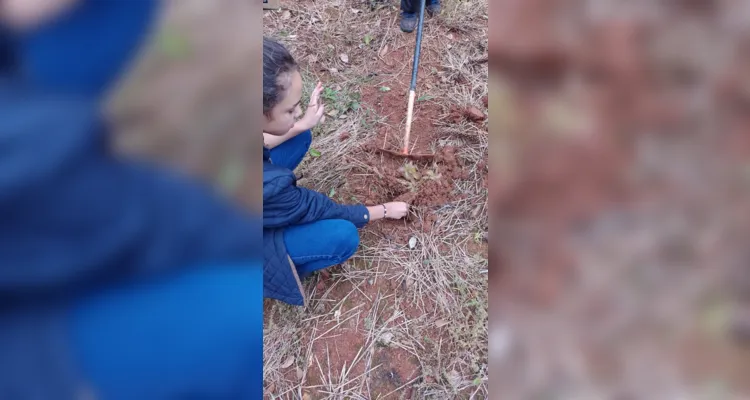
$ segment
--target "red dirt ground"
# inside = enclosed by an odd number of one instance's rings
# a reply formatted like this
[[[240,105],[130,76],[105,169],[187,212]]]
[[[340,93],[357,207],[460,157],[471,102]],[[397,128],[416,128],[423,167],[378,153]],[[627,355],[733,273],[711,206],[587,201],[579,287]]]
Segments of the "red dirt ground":
[[[386,118],[373,142],[363,144],[359,152],[351,157],[366,164],[366,168],[356,168],[352,174],[372,174],[378,177],[366,181],[350,178],[348,188],[349,194],[365,204],[377,204],[393,201],[403,201],[409,203],[420,218],[410,218],[412,222],[421,220],[421,230],[430,231],[436,218],[431,212],[434,208],[458,199],[457,195],[451,193],[455,179],[469,179],[468,165],[456,155],[456,149],[449,146],[441,148],[434,147],[440,137],[434,123],[443,119],[457,124],[464,120],[480,123],[486,118],[486,111],[475,108],[463,109],[456,107],[446,110],[432,101],[416,102],[410,138],[410,155],[435,154],[434,160],[412,160],[375,151],[379,148],[400,152],[403,146],[404,126],[409,74],[401,74],[397,81],[389,83],[391,90],[384,92],[373,86],[363,87],[362,102]],[[402,48],[384,54],[379,64],[384,73],[397,72],[396,66],[410,65],[411,53]],[[374,228],[394,240],[405,243],[409,237],[409,231],[413,228],[400,221],[384,221]],[[420,86],[424,87],[438,83],[427,73],[431,66],[423,62],[420,66]],[[412,183],[405,177],[404,166],[408,161],[416,167],[423,179]],[[425,178],[424,173],[432,173],[436,179]],[[483,173],[485,168],[479,168]]]
[[[313,344],[312,352],[324,369],[322,375],[314,359],[307,373],[306,386],[323,386],[323,377],[329,375],[339,378],[343,367],[349,371],[347,377],[351,379],[361,375],[366,371],[365,354],[366,336],[362,334],[369,330],[364,319],[373,315],[363,313],[360,318],[353,318],[335,329],[336,334],[329,334],[316,340]],[[393,345],[387,346],[375,343],[370,368],[377,367],[368,378],[370,392],[376,396],[391,394],[385,399],[398,398],[403,392],[407,392],[406,399],[410,399],[411,384],[418,383],[425,379],[435,379],[424,376],[419,361],[407,351]],[[405,296],[408,289],[405,284],[391,281],[376,284],[364,283],[354,289],[349,281],[341,281],[332,287],[333,277],[341,271],[338,267],[328,268],[328,274],[319,274],[320,280],[313,297],[320,297],[323,293],[327,293],[326,297],[336,299],[348,298],[341,308],[343,315],[352,307],[363,304],[371,304],[379,296],[394,293],[400,296]],[[302,348],[307,346],[310,339],[336,326],[336,322],[330,322],[303,339]],[[445,333],[436,328],[425,332],[425,336],[436,344]],[[403,318],[412,319],[419,318],[423,312],[415,307],[407,308]],[[374,317],[377,325],[389,315],[381,310]],[[353,368],[352,363],[356,355],[361,351],[364,355]],[[296,374],[294,365],[288,371],[290,377]],[[319,394],[309,392],[313,400]],[[394,323],[404,322],[401,318]],[[321,313],[329,311],[321,309]]]
[[[340,192],[365,204],[379,204],[391,201],[404,201],[410,204],[416,214],[406,221],[381,221],[368,228],[366,235],[376,234],[398,243],[407,243],[414,229],[431,230],[436,217],[432,211],[436,208],[459,198],[452,192],[455,179],[469,179],[468,167],[456,154],[456,149],[450,146],[441,148],[433,147],[439,137],[434,123],[447,113],[441,107],[428,101],[416,103],[412,129],[411,154],[436,154],[433,160],[410,160],[375,151],[378,147],[400,152],[404,132],[398,129],[405,115],[409,75],[403,74],[398,82],[390,82],[391,91],[383,92],[374,87],[366,87],[362,93],[362,102],[387,119],[372,142],[363,144],[351,157],[367,167],[353,169],[353,174],[375,174],[374,178],[366,180],[349,177],[347,186]],[[397,398],[404,393],[406,399],[412,398],[411,384],[437,378],[422,376],[421,366],[411,354],[396,347],[376,346],[372,363],[380,366],[370,377],[370,390],[373,395],[391,394],[386,398]],[[362,332],[366,331],[363,318],[358,325],[340,329],[340,335],[320,339],[313,345],[313,353],[321,360],[325,359],[327,346],[330,353],[329,368],[338,374],[345,365],[349,365],[363,344]],[[329,298],[339,299],[349,295],[347,304],[370,304],[378,294],[395,293],[405,296],[408,289],[405,282],[388,282],[384,285],[363,284],[355,291],[348,282],[329,288],[330,280],[321,273],[315,296],[330,289]],[[387,64],[402,65],[410,62],[410,53],[400,49],[385,55],[381,67],[388,71],[394,69]],[[403,165],[409,161],[422,173],[431,170],[438,177],[410,183],[405,176]],[[484,119],[484,111],[474,110],[461,112],[460,118],[470,118],[478,122]],[[423,315],[423,310],[406,305],[404,312],[407,318],[417,318]],[[319,371],[315,370],[308,375],[307,385],[321,385]],[[436,328],[424,336],[437,343],[445,333]],[[364,362],[360,362],[349,374],[350,379],[364,372]],[[425,299],[427,311],[435,307],[429,299]],[[486,244],[476,252],[486,254]],[[486,168],[481,168],[485,182],[487,173]],[[427,69],[430,65],[422,65],[421,69]]]

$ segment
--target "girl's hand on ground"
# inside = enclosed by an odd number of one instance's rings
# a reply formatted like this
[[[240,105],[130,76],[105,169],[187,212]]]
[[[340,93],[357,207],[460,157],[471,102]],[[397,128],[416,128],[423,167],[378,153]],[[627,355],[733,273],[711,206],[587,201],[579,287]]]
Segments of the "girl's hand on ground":
[[[392,219],[400,219],[405,217],[409,212],[409,204],[402,202],[390,202],[383,205],[386,209],[385,218]]]
[[[318,83],[312,93],[310,99],[307,109],[303,117],[297,122],[297,126],[303,131],[311,129],[322,121],[325,109],[324,106],[320,100],[320,95],[323,89],[322,83],[318,82]]]

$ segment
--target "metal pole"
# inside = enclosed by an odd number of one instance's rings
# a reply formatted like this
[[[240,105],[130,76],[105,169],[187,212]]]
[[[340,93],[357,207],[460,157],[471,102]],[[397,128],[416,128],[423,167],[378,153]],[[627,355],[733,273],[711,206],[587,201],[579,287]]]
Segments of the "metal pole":
[[[420,3],[419,17],[416,36],[416,44],[414,54],[412,75],[411,79],[407,112],[407,116],[406,131],[404,141],[403,154],[408,154],[409,150],[409,140],[413,115],[413,110],[415,98],[415,94],[418,71],[421,48],[424,15],[426,4],[426,0],[421,0]]]

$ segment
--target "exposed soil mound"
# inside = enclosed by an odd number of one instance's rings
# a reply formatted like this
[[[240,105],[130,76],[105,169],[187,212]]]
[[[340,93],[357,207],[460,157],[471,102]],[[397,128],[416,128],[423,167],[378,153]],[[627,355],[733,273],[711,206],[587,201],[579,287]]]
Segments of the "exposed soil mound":
[[[462,161],[457,157],[455,148],[448,146],[439,149],[432,161],[422,161],[399,157],[395,157],[386,153],[376,152],[377,144],[370,143],[362,147],[361,153],[357,155],[362,167],[355,169],[354,174],[373,174],[373,179],[363,180],[352,179],[350,187],[354,196],[365,203],[370,204],[376,204],[392,201],[404,201],[415,207],[428,209],[441,206],[457,198],[453,191],[454,180],[468,178],[468,173]]]

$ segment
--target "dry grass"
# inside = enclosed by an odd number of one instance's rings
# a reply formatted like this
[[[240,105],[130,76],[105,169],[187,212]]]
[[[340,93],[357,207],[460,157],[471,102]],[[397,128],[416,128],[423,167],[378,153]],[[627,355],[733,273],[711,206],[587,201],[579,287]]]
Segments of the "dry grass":
[[[487,260],[482,239],[487,230],[486,191],[481,184],[481,174],[473,168],[468,180],[455,183],[454,192],[466,196],[437,209],[438,221],[431,232],[413,231],[418,244],[413,250],[386,237],[365,233],[359,252],[333,275],[333,283],[320,294],[312,277],[306,288],[312,300],[306,309],[269,301],[264,332],[266,395],[271,398],[319,398],[344,399],[409,398],[451,399],[460,398],[487,398]],[[308,159],[302,164],[303,185],[327,193],[343,186],[358,166],[358,160],[349,157],[362,143],[372,138],[389,116],[379,114],[359,96],[364,86],[395,86],[395,82],[408,83],[411,67],[409,62],[392,75],[374,69],[383,48],[413,52],[414,35],[405,35],[398,30],[398,12],[392,3],[343,0],[282,2],[283,10],[265,12],[263,34],[283,40],[301,64],[307,92],[320,79],[328,89],[327,109],[338,111],[314,132],[313,146],[322,156]],[[422,64],[429,67],[427,74],[436,76],[438,84],[419,88],[419,96],[428,96],[447,111],[452,105],[482,107],[482,98],[487,95],[487,66],[469,62],[486,54],[487,2],[447,1],[441,18],[425,21]],[[469,124],[455,125],[442,117],[434,123],[439,134],[435,146],[454,145],[470,166],[486,161],[488,146],[486,127]],[[416,366],[415,376],[395,377],[382,355],[406,354]],[[356,179],[379,179],[374,173],[357,172]],[[337,135],[346,130],[352,139],[341,142]],[[341,60],[342,53],[348,54],[348,64]],[[459,74],[464,84],[453,84]],[[403,131],[403,120],[393,131]],[[388,390],[377,382],[390,382]],[[357,342],[349,347],[344,341]]]

